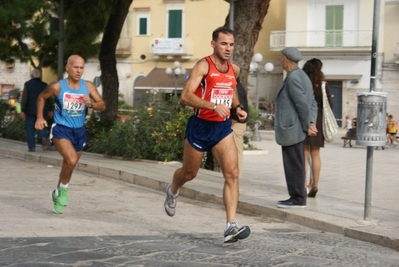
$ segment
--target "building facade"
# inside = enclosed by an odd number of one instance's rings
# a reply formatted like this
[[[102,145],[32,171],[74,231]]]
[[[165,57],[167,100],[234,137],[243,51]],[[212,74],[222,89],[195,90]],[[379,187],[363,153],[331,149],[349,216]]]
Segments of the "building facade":
[[[296,47],[302,52],[304,59],[299,63],[301,67],[307,59],[318,58],[323,61],[323,71],[329,84],[333,97],[334,113],[339,122],[347,115],[353,118],[357,116],[357,93],[370,92],[371,60],[374,4],[374,0],[286,0],[286,26],[284,31],[271,31],[270,36],[270,51],[279,51],[283,48],[291,46]],[[399,36],[394,29],[398,28],[399,1],[381,0],[378,33],[378,53],[376,83],[375,91],[388,93],[388,104],[387,112],[399,116],[398,95],[396,87],[398,86],[398,48]]]
[[[295,46],[302,52],[305,59],[299,63],[301,67],[307,60],[315,57],[322,60],[324,72],[333,94],[335,116],[339,121],[347,115],[351,117],[357,117],[357,93],[370,91],[370,77],[374,0],[279,0],[270,2],[270,6],[262,26],[254,52],[263,54],[262,66],[269,62],[273,63],[274,69],[269,73],[248,78],[248,98],[254,103],[256,98],[267,107],[266,113],[272,113],[273,102],[280,88],[284,75],[280,62],[281,52],[284,47]],[[213,52],[210,44],[212,30],[223,25],[230,9],[230,1],[225,0],[134,0],[132,4],[125,22],[116,51],[119,88],[125,102],[131,105],[140,105],[147,94],[151,92],[160,91],[172,94],[180,93],[191,69],[199,59]],[[396,32],[399,25],[399,0],[380,0],[378,55],[376,91],[388,92],[388,113],[399,116],[399,94],[397,88],[399,81],[399,36]],[[10,83],[19,88],[29,77],[28,69],[16,65],[16,70],[22,74],[8,74],[5,69],[0,71],[0,83],[7,87]],[[88,59],[85,69],[84,80],[97,81],[101,74],[100,65],[97,58]],[[44,72],[43,81],[52,82],[56,78],[53,73]],[[175,61],[179,61],[181,69],[175,74]],[[165,72],[168,67],[171,71],[170,75]],[[100,84],[99,88],[100,94],[102,89]]]

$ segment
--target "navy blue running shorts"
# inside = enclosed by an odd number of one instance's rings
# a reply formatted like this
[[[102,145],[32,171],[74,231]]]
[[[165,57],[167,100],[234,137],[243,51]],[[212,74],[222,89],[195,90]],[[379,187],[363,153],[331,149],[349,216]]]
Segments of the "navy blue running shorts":
[[[74,147],[76,152],[82,151],[84,146],[86,145],[87,137],[86,131],[85,127],[77,128],[72,128],[61,125],[54,123],[51,128],[50,135],[50,141],[54,137],[58,139],[66,139],[70,141]]]
[[[206,121],[199,119],[194,115],[189,118],[185,134],[187,140],[193,148],[201,152],[209,151],[218,143],[232,132],[231,128],[232,124],[230,118],[222,122],[214,122]]]

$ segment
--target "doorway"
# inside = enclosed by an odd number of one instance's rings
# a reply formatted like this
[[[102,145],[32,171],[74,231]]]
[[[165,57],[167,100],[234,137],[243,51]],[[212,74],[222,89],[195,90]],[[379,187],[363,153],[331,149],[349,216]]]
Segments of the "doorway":
[[[334,115],[337,121],[338,126],[342,128],[342,81],[328,81],[328,83],[331,95],[332,96],[333,110]]]

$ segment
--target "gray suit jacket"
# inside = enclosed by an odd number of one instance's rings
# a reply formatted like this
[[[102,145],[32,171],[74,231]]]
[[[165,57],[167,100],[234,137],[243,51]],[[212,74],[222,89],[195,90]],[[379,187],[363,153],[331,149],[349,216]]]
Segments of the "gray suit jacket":
[[[310,122],[316,123],[317,115],[317,104],[314,98],[313,86],[308,76],[302,69],[296,67],[288,73],[276,98],[275,103],[275,120],[274,125],[276,142],[282,146],[288,146],[296,144],[302,141],[306,138],[306,133],[309,128]]]

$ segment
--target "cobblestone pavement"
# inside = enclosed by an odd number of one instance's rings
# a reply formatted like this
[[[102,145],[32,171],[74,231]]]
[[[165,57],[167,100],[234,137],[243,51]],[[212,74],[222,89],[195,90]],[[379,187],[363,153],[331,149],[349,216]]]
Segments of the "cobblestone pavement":
[[[238,222],[251,226],[252,234],[248,239],[228,245],[222,243],[224,226],[224,209],[219,206],[179,197],[176,216],[170,219],[162,209],[165,194],[130,184],[81,172],[74,172],[69,191],[69,204],[63,215],[56,215],[51,210],[50,192],[56,184],[59,168],[43,164],[0,156],[0,208],[1,212],[0,225],[0,266],[155,266],[165,267],[170,266],[200,267],[227,266],[384,266],[399,266],[399,252],[391,249],[335,234],[318,231],[298,225],[264,217],[258,217],[241,214],[236,215]]]

